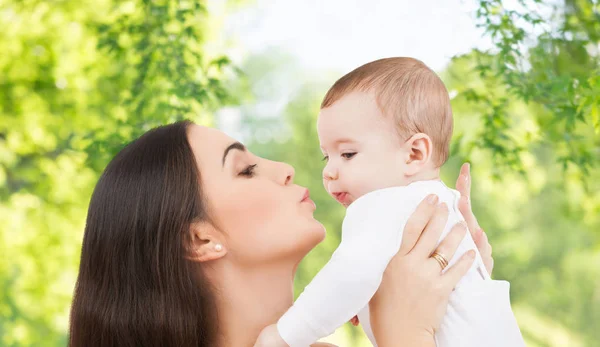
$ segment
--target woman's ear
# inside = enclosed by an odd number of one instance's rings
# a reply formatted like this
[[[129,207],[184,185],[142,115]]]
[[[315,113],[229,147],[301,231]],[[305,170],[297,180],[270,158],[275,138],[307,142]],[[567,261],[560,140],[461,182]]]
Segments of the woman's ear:
[[[204,262],[218,259],[227,254],[227,249],[224,242],[223,234],[218,231],[211,223],[205,222],[199,222],[191,224],[189,232],[190,234],[187,256],[189,260],[200,262]]]
[[[433,144],[431,138],[427,135],[423,133],[417,133],[409,138],[404,145],[405,149],[408,153],[406,164],[407,168],[406,173],[407,176],[412,176],[418,173],[430,163],[433,149]]]

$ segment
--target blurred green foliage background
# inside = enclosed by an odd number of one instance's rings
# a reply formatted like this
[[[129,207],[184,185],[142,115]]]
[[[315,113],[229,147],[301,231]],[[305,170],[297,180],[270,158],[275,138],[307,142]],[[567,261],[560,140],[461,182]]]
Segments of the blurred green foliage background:
[[[89,199],[97,178],[111,157],[127,142],[151,127],[187,117],[203,125],[225,127],[228,111],[237,113],[245,142],[258,155],[291,163],[297,170],[296,182],[309,187],[318,207],[316,216],[328,229],[328,237],[302,262],[295,284],[298,293],[326,261],[339,242],[339,231],[344,212],[321,187],[322,161],[314,126],[320,102],[327,88],[347,70],[313,76],[303,73],[292,55],[272,49],[234,65],[224,51],[219,32],[225,13],[255,4],[247,1],[231,1],[216,7],[202,0],[82,0],[78,1],[0,0],[0,346],[66,346],[69,306],[76,277],[83,229]],[[473,202],[475,211],[494,248],[495,278],[510,280],[514,309],[529,346],[598,346],[600,338],[600,4],[595,0],[565,0],[545,4],[539,0],[480,0],[474,17],[494,46],[454,57],[440,74],[450,91],[456,121],[451,157],[443,169],[443,180],[453,185],[461,162],[471,161],[474,180]],[[327,339],[343,346],[368,346],[360,330],[346,326]],[[281,99],[281,84],[294,89],[278,117],[264,117],[262,104]]]

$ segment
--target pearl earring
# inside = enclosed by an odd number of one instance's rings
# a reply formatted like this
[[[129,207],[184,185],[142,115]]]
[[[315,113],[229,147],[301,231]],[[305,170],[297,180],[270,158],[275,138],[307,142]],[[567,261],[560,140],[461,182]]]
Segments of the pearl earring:
[[[217,243],[214,248],[216,249],[214,250],[218,252],[222,251],[223,247],[221,244]]]

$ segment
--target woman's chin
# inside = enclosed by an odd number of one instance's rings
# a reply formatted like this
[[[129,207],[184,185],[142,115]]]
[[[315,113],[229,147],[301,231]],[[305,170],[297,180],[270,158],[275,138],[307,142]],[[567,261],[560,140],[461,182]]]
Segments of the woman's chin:
[[[320,236],[318,243],[322,242],[325,239],[326,235],[326,230],[324,226],[319,222],[318,223],[320,227],[318,231]]]
[[[317,220],[313,218],[313,223],[314,227],[310,231],[311,234],[314,234],[315,238],[319,239],[318,240],[315,245],[321,242],[325,239],[326,234],[326,230],[323,224]]]
[[[326,235],[326,231],[324,226],[319,222],[315,219],[313,225],[309,230],[307,230],[308,235],[307,239],[308,237],[307,243],[309,247],[308,251],[312,250],[314,248],[325,239]]]
[[[307,254],[325,239],[326,232],[324,226],[319,222],[313,219],[305,228],[302,228],[301,233],[296,236],[296,241],[294,244],[295,251],[303,257]]]

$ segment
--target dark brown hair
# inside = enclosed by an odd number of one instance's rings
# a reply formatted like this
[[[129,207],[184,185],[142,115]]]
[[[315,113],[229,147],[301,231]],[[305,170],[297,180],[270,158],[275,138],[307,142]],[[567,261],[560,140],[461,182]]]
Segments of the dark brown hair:
[[[121,150],[105,169],[94,190],[89,207],[83,242],[79,272],[71,310],[69,347],[101,347],[215,346],[217,327],[216,309],[210,285],[203,275],[199,264],[185,258],[191,241],[189,229],[192,223],[208,219],[201,193],[200,174],[187,138],[188,120],[150,130]]]
[[[422,62],[416,59],[407,57],[394,57],[376,60],[363,65],[350,72],[337,80],[327,93],[322,102],[321,109],[329,107],[346,95],[355,91],[364,92],[373,92],[380,110],[384,115],[393,117],[398,134],[404,140],[417,133],[425,133],[431,137],[434,147],[433,159],[439,167],[446,161],[449,155],[449,146],[453,130],[453,119],[449,96],[446,88],[438,75]]]

